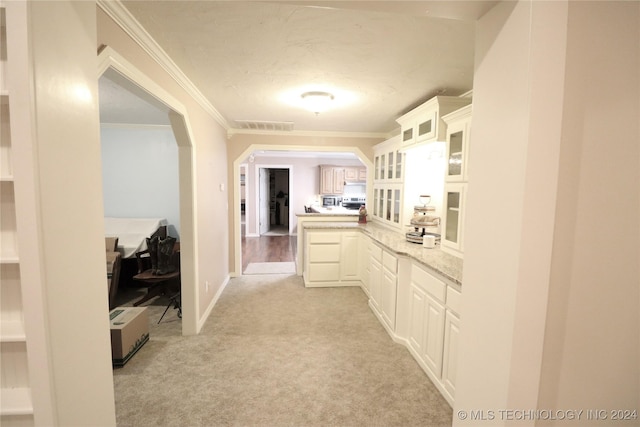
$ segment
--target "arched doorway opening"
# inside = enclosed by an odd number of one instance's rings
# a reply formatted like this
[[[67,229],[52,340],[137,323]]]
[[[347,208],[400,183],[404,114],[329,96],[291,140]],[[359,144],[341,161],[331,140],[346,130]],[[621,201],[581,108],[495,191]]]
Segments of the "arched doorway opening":
[[[109,47],[104,47],[100,53],[98,59],[98,78],[106,74],[110,80],[150,104],[161,110],[166,112],[168,122],[171,127],[177,147],[179,206],[180,250],[181,280],[181,294],[183,315],[182,320],[182,335],[196,334],[198,326],[198,298],[196,286],[197,280],[197,247],[195,209],[195,192],[193,146],[193,141],[185,107],[153,81]]]

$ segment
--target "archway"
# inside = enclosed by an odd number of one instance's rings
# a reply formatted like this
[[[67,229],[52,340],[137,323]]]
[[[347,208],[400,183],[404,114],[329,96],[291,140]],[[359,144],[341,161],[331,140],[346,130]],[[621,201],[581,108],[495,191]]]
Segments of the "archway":
[[[251,154],[257,151],[281,151],[285,157],[288,152],[325,152],[352,153],[371,171],[373,167],[371,160],[362,152],[360,148],[353,146],[314,146],[292,145],[251,144],[233,160],[233,196],[232,207],[233,223],[234,259],[233,270],[231,275],[235,277],[242,275],[242,254],[241,231],[241,221],[240,202],[241,198],[240,173],[240,167]],[[372,183],[371,174],[368,174],[367,196],[368,200],[372,200]],[[299,270],[297,274],[302,274]]]
[[[189,335],[198,333],[198,296],[196,287],[197,281],[197,247],[195,205],[195,182],[194,178],[193,139],[185,107],[162,88],[109,47],[104,47],[98,57],[98,78],[108,72],[110,79],[151,104],[167,110],[168,118],[178,146],[178,157],[180,213],[180,235],[181,291],[183,315],[182,322],[182,335]]]

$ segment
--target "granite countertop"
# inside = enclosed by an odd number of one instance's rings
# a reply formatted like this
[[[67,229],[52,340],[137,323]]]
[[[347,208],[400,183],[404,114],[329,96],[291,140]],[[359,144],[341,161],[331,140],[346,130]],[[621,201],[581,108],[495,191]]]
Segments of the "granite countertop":
[[[327,208],[312,206],[314,207],[310,208],[314,211],[310,213],[297,213],[296,216],[325,216],[329,215],[336,216],[358,216],[358,210],[353,210],[347,209],[343,207],[337,207]]]
[[[354,222],[305,222],[303,225],[304,229],[332,229],[336,230],[340,229],[344,230],[346,229],[359,230],[366,234],[389,250],[399,255],[407,256],[417,261],[421,264],[439,274],[455,284],[461,286],[462,282],[463,259],[457,257],[443,251],[438,247],[432,249],[426,248],[419,244],[411,243],[407,242],[404,235],[373,223],[361,224]]]

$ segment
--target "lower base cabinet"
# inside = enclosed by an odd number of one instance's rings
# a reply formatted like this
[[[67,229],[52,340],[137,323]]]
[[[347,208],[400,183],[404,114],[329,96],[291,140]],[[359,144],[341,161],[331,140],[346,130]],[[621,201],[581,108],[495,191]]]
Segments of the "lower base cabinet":
[[[458,353],[457,348],[460,321],[458,316],[460,300],[460,293],[415,263],[412,263],[411,279],[408,290],[406,306],[408,310],[406,337],[396,337],[401,340],[404,338],[411,353],[448,402],[453,405],[455,391]]]
[[[360,286],[359,253],[359,236],[357,232],[323,231],[307,231],[306,236],[304,279],[306,287],[354,286]]]
[[[458,349],[459,325],[460,319],[451,310],[447,310],[445,317],[444,349],[443,354],[443,361],[442,382],[446,391],[447,391],[452,399],[455,397],[457,367]]]
[[[397,292],[397,257],[373,243],[371,249],[369,263],[369,288],[370,304],[387,329],[391,332],[395,331],[396,320]]]
[[[396,322],[397,272],[397,258],[386,251],[383,251],[382,279],[381,284],[381,314],[388,327],[393,331],[395,331]]]
[[[435,377],[440,377],[442,372],[442,366],[444,342],[444,329],[445,311],[444,306],[428,294],[425,303],[425,341],[423,357],[425,363]]]

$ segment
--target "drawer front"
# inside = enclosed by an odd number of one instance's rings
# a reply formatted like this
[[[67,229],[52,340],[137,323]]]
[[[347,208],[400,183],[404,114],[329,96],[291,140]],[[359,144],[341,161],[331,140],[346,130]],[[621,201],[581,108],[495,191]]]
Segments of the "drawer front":
[[[419,286],[438,300],[444,303],[447,285],[445,283],[439,280],[414,263],[412,264],[411,277],[412,282],[413,282]]]
[[[383,261],[382,262],[383,266],[389,271],[393,273],[397,273],[397,258],[393,255],[388,252],[384,251],[383,250],[382,257]]]
[[[372,244],[370,249],[371,257],[378,261],[380,263],[382,263],[382,249],[378,246],[376,244]]]
[[[340,244],[311,244],[309,247],[309,263],[326,262],[340,262]]]
[[[461,293],[453,288],[448,286],[446,292],[446,304],[447,308],[456,313],[459,314],[462,312],[460,311],[461,305]]]
[[[309,274],[308,279],[313,282],[332,281],[339,281],[340,277],[340,265],[337,263],[326,263],[324,264],[310,264],[309,269]]]
[[[308,233],[308,242],[312,244],[317,243],[323,244],[324,243],[340,243],[341,237],[341,233],[327,232],[314,232],[312,233]]]

